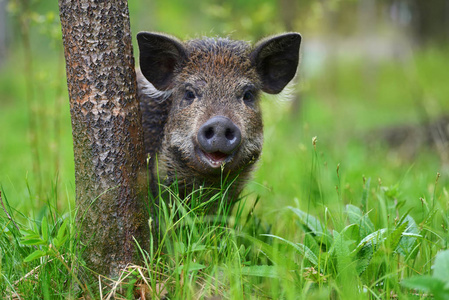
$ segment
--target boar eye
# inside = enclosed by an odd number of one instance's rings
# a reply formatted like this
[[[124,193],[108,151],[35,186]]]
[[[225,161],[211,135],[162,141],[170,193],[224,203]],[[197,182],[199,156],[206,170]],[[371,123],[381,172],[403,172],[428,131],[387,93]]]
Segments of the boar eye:
[[[184,100],[185,100],[190,103],[194,101],[196,97],[195,93],[191,90],[186,90],[184,96]]]
[[[254,100],[254,94],[250,91],[246,91],[243,95],[242,99],[244,100],[242,101],[249,102],[253,102]]]

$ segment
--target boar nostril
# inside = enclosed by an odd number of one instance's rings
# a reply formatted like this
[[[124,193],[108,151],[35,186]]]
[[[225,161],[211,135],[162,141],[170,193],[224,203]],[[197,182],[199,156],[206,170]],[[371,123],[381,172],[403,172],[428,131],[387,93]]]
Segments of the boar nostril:
[[[228,128],[227,128],[225,132],[225,136],[227,140],[231,141],[235,138],[234,131],[232,129]]]
[[[214,135],[214,131],[213,127],[209,127],[209,129],[208,127],[204,133],[206,139],[211,139]]]
[[[200,147],[204,151],[208,153],[219,152],[227,154],[230,154],[235,151],[241,142],[241,134],[240,130],[229,118],[222,116],[214,116],[203,124],[200,128],[197,135],[197,139]]]

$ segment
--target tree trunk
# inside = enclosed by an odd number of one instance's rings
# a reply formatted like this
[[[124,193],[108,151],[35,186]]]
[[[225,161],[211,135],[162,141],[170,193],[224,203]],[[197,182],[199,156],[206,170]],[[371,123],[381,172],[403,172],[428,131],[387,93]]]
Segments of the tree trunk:
[[[136,262],[137,249],[133,237],[137,240],[142,248],[147,249],[149,243],[148,210],[145,169],[145,162],[140,111],[136,96],[136,83],[127,0],[96,1],[92,0],[59,0],[60,15],[65,53],[67,78],[70,101],[75,164],[77,220],[81,243],[80,249],[86,247],[83,256],[87,267],[101,274],[115,277],[127,263]]]

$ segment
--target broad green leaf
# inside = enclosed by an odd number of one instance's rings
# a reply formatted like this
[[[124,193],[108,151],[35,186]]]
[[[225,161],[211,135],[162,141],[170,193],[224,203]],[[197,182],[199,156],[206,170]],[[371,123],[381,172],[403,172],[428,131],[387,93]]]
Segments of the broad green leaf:
[[[438,290],[442,290],[444,289],[444,285],[445,283],[441,280],[437,278],[431,276],[425,275],[421,276],[416,276],[408,278],[405,279],[401,281],[401,285],[402,285],[408,288],[415,289],[425,292],[433,292]]]
[[[58,238],[54,238],[52,241],[52,245],[57,249],[59,249],[59,248],[61,244],[61,243]]]
[[[318,219],[311,215],[304,212],[299,209],[289,206],[288,208],[298,216],[300,220],[306,231],[314,235],[316,239],[319,243],[324,243],[328,249],[332,244],[332,237],[329,231]]]
[[[357,207],[353,205],[348,204],[346,207],[347,215],[348,213],[348,218],[350,223],[358,224],[360,229],[360,238],[364,238],[365,237],[373,232],[375,228],[374,225],[369,218],[368,214],[363,214],[361,210]]]
[[[66,232],[66,228],[68,223],[68,219],[65,219],[58,231],[57,236],[58,240],[60,240],[61,241]]]
[[[435,261],[432,267],[433,269],[433,276],[424,275],[422,276],[416,276],[402,280],[401,284],[409,288],[411,288],[426,292],[432,293],[435,299],[449,299],[449,250],[445,250],[440,252],[436,256]]]
[[[398,246],[404,232],[407,228],[408,224],[408,221],[405,221],[405,222],[401,224],[397,227],[395,229],[392,233],[388,235],[387,242],[387,244],[390,250],[392,251],[396,251],[397,246]]]
[[[243,267],[241,271],[242,275],[250,276],[263,277],[274,278],[279,279],[281,278],[278,273],[275,266],[263,265],[257,265],[253,266]]]
[[[406,212],[406,213],[402,215],[398,223],[399,224],[401,224],[407,220],[407,218],[412,210],[413,210],[413,206],[412,208],[409,208]]]
[[[345,227],[341,232],[341,234],[344,234],[346,240],[351,241],[353,242],[351,243],[358,243],[356,242],[360,241],[360,229],[359,225],[355,223],[351,223],[351,224]]]
[[[359,221],[363,216],[363,214],[361,210],[356,206],[351,204],[347,204],[349,205],[346,205],[346,212],[348,215],[349,223],[358,223]]]
[[[364,238],[360,242],[357,246],[355,250],[352,252],[356,252],[360,250],[361,248],[370,243],[371,244],[375,245],[384,240],[385,238],[384,236],[387,230],[388,229],[383,228],[383,229],[378,230],[370,234]]]
[[[402,238],[398,246],[398,252],[402,254],[403,255],[407,255],[411,253],[415,247],[418,236],[420,238],[423,236],[419,235],[419,230],[413,218],[409,215],[408,215],[404,217],[404,221],[409,223],[402,235]]]
[[[439,209],[437,208],[435,208],[429,212],[426,217],[421,223],[422,224],[428,225],[434,220],[434,216],[439,212]],[[432,227],[431,225],[430,227]]]
[[[346,205],[346,211],[348,215],[349,222],[352,223],[358,223],[358,222],[363,216],[363,214],[361,210],[357,207],[351,204],[347,204],[349,205]]]
[[[206,266],[205,265],[194,262],[190,262],[188,265],[188,267],[187,271],[192,272],[190,271],[195,271],[200,270],[206,268]]]
[[[265,234],[262,236],[267,236],[275,238],[280,240],[288,244],[294,248],[310,262],[313,266],[317,266],[318,264],[318,259],[311,249],[310,249],[306,246],[300,243],[294,243],[278,236],[269,234]]]
[[[348,268],[352,263],[351,253],[349,249],[349,247],[350,241],[346,240],[345,241],[344,234],[338,232],[334,230],[333,234],[334,238],[334,241],[333,248],[335,252],[335,255],[337,259],[337,270],[338,274],[342,274],[346,272]]]
[[[24,262],[29,262],[38,258],[45,256],[48,253],[45,251],[40,250],[36,250],[33,252],[24,259]]]
[[[184,270],[187,272],[197,271],[206,268],[206,266],[198,263],[192,262],[190,262],[187,266],[187,268],[186,269],[186,265],[182,265],[178,266],[175,270],[175,272],[179,274]]]
[[[333,234],[334,238],[333,246],[337,263],[337,282],[338,282],[342,292],[342,299],[349,299],[349,297],[355,297],[358,292],[356,283],[357,279],[356,265],[349,249],[349,244],[352,242],[345,239],[344,232],[340,233],[334,230]],[[343,229],[346,230],[350,227]]]
[[[58,249],[65,243],[69,236],[67,235],[66,235],[62,237],[62,240],[58,239],[59,238],[54,238],[52,243],[55,248]]]
[[[449,300],[449,289],[446,287],[442,289],[437,289],[432,292],[434,297],[434,299],[441,300],[439,299],[445,300]]]
[[[348,245],[357,241],[358,241],[359,228],[358,224],[350,224],[343,228],[339,234],[343,235],[345,240],[348,242]],[[334,232],[335,234],[335,229]]]
[[[304,237],[304,245],[310,249],[315,255],[315,256],[319,256],[319,255],[321,251],[319,246],[316,240],[310,235],[306,234]]]
[[[189,252],[191,252],[204,251],[206,248],[206,246],[202,244],[197,243],[193,243],[189,250]]]
[[[41,225],[42,237],[45,242],[48,242],[48,226],[47,217],[44,216],[42,220]]]
[[[248,240],[253,243],[254,247],[260,247],[260,251],[271,261],[276,264],[281,264],[282,262],[278,260],[286,261],[284,260],[289,259],[281,255],[277,249],[271,245],[264,242],[250,235],[241,232],[237,235]],[[291,263],[295,263],[294,260],[291,260]]]
[[[20,233],[24,236],[33,235],[39,235],[38,233],[30,229],[20,229]]]
[[[384,258],[385,251],[383,251],[383,248],[377,246],[381,243],[386,239],[385,234],[386,236],[387,229],[383,228],[372,233],[364,238],[357,246],[352,253],[357,253],[358,257],[360,254],[360,261],[357,262],[356,270],[359,272],[368,272],[369,275],[371,271],[372,272],[377,272],[378,266]],[[366,251],[371,253],[369,258],[362,254],[362,250],[364,252]]]
[[[69,235],[65,235],[62,240],[59,240],[60,246],[61,246],[66,242],[69,237]]]
[[[304,212],[299,209],[292,207],[287,207],[298,216],[301,221],[312,233],[316,234],[320,234],[329,233],[327,229],[318,219],[311,215]]]
[[[373,256],[373,247],[371,243],[369,243],[361,248],[357,253],[357,257],[356,255],[357,261],[356,270],[358,275],[362,274],[365,271],[369,264]]]
[[[175,249],[176,249],[178,253],[182,254],[186,254],[186,249],[187,251],[185,244],[183,242],[179,241],[180,242],[176,242],[174,243]]]
[[[46,245],[47,243],[39,237],[40,238],[22,238],[20,242],[24,245]]]
[[[24,240],[31,239],[42,239],[40,235],[38,234],[31,234],[29,235],[25,235],[20,238]]]
[[[407,221],[398,226],[391,232],[385,237],[382,236],[381,238],[376,240],[372,240],[373,251],[373,255],[369,262],[367,273],[369,274],[377,274],[380,265],[386,261],[390,256],[394,254],[401,239],[402,235],[405,230],[407,226]],[[384,247],[376,246],[382,242],[383,242]],[[387,230],[383,228],[385,234]],[[359,246],[355,249],[357,250]]]
[[[400,197],[401,193],[399,189],[399,184],[395,184],[395,185],[388,187],[385,186],[381,188],[384,192],[385,195],[391,200],[396,199]]]
[[[449,284],[449,250],[443,250],[445,251],[440,251],[436,256],[435,261],[433,267],[433,276],[440,279],[445,282],[446,286],[447,285]]]

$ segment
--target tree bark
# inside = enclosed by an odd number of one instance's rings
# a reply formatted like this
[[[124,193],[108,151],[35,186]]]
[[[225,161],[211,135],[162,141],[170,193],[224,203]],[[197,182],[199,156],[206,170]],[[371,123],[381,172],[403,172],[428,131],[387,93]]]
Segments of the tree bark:
[[[127,263],[135,262],[138,251],[135,245],[134,237],[143,249],[147,249],[149,244],[148,204],[145,200],[147,193],[141,117],[136,92],[136,83],[127,0],[96,1],[92,0],[59,0],[60,16],[62,28],[68,88],[69,93],[74,147],[76,191],[77,220],[81,244],[79,249],[84,249],[83,256],[87,267],[101,274],[115,277]]]

